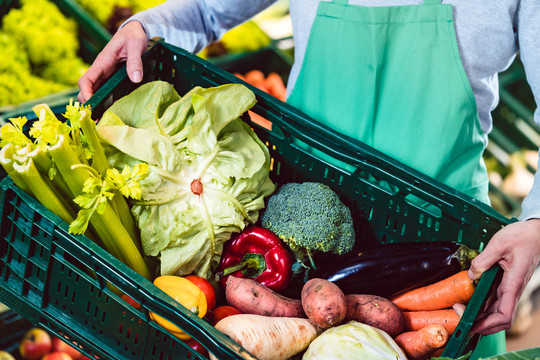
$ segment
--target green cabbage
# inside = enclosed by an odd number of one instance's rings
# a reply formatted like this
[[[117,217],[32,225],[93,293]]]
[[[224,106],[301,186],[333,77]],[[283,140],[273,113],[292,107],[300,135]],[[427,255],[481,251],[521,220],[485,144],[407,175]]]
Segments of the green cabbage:
[[[303,356],[302,360],[326,360],[331,359],[356,360],[407,360],[406,356],[392,338],[385,332],[374,327],[355,321],[350,321],[349,323],[330,328],[324,332],[312,342]]]
[[[257,221],[260,209],[264,208],[264,198],[276,189],[269,177],[270,159],[268,150],[249,126],[240,119],[240,115],[252,107],[256,101],[253,93],[243,85],[231,84],[207,89],[196,87],[181,98],[167,82],[155,81],[141,86],[135,91],[114,103],[103,115],[97,127],[97,131],[104,142],[110,165],[121,170],[126,164],[132,166],[141,162],[147,163],[150,169],[148,177],[142,181],[142,200],[133,202],[132,212],[141,231],[141,241],[146,255],[159,257],[161,274],[185,275],[193,273],[208,278],[220,259],[223,243],[229,239],[233,233],[242,231],[247,225]]]

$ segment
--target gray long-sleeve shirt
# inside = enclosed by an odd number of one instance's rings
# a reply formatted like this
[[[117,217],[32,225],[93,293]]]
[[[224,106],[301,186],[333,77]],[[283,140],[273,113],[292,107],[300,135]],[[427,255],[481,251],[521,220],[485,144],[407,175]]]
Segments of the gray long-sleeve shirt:
[[[540,0],[443,0],[442,3],[451,3],[453,7],[456,32],[461,58],[476,99],[479,117],[486,139],[492,128],[491,112],[498,104],[498,73],[506,69],[513,61],[518,51],[525,67],[527,80],[531,87],[537,104],[540,99]],[[141,22],[149,37],[160,36],[168,42],[192,52],[199,52],[210,42],[220,38],[227,30],[247,20],[273,3],[275,0],[170,0],[152,9],[137,14],[132,18]],[[302,63],[312,23],[315,17],[318,4],[321,0],[290,0],[290,12],[294,32],[295,54],[295,61],[289,78],[288,89],[292,89]],[[540,218],[540,172],[537,172],[532,190],[523,202],[521,219]],[[424,0],[349,0],[351,4],[367,6],[384,6],[421,4]],[[534,117],[536,122],[540,124],[540,111],[536,110]]]

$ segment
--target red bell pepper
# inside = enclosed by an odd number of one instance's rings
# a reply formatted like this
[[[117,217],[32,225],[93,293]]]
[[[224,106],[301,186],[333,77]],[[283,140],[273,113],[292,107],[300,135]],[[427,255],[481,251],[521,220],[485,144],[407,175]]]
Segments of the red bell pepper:
[[[228,276],[247,277],[256,281],[275,291],[281,291],[286,288],[291,278],[292,272],[292,256],[276,234],[269,230],[261,227],[252,226],[247,228],[241,233],[233,239],[225,243],[222,254],[220,264],[218,265],[216,277],[220,280],[221,285],[225,287]]]

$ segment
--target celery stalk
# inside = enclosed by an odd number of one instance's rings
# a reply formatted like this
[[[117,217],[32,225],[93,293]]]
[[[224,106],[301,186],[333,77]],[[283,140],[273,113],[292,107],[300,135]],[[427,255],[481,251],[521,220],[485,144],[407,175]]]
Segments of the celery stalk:
[[[73,197],[68,186],[59,173],[55,174],[53,178],[49,175],[50,170],[53,166],[53,162],[41,147],[36,147],[36,149],[30,152],[29,155],[33,160],[35,165],[38,169],[43,175],[45,177],[51,180],[60,193],[64,197],[68,196],[71,198],[65,200],[69,201]]]
[[[97,170],[100,174],[105,175],[106,171],[109,167],[108,161],[105,154],[95,128],[96,126],[88,111],[83,111],[81,115],[80,124],[83,133],[93,149],[93,156],[92,167]],[[136,244],[140,252],[142,252],[142,248],[140,242],[140,236],[138,228],[135,223],[128,204],[126,200],[123,196],[114,196],[111,204],[116,211],[124,226]]]
[[[150,273],[142,256],[137,247],[111,206],[107,204],[103,213],[104,214],[94,213],[90,219],[90,221],[104,245],[107,251],[144,277],[151,279]],[[77,155],[69,143],[65,139],[65,135],[60,135],[58,143],[49,147],[49,152],[56,164],[58,169],[75,196],[82,194],[82,190],[85,182],[88,177],[87,169],[79,168],[72,168],[72,166],[80,165]]]
[[[72,222],[74,220],[74,216],[71,210],[66,207],[63,201],[57,196],[55,192],[42,177],[31,158],[24,164],[13,163],[13,169],[21,175],[27,184],[32,190],[33,194],[40,203],[49,210],[58,216],[64,221],[68,223]]]
[[[27,184],[23,177],[13,168],[13,162],[12,156],[15,151],[13,144],[9,143],[3,147],[0,151],[0,163],[5,170],[7,174],[13,181],[17,186],[30,195],[34,196],[33,192]]]

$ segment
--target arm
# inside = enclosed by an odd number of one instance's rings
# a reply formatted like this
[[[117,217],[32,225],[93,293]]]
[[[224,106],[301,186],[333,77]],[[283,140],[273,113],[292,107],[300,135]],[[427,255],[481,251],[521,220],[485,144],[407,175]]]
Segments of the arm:
[[[192,52],[199,51],[212,41],[218,39],[229,29],[247,20],[270,5],[276,0],[226,0],[170,0],[162,4],[137,14],[128,20],[115,34],[111,40],[100,53],[90,68],[79,80],[80,92],[78,98],[82,103],[86,102],[94,93],[116,70],[125,61],[129,78],[134,82],[140,82],[142,78],[142,67],[141,56],[144,52],[149,38],[157,36],[165,38],[168,42]]]
[[[540,260],[540,172],[537,171],[533,187],[523,203],[520,221],[507,226],[493,236],[483,252],[473,261],[469,273],[470,278],[478,279],[482,273],[498,262],[504,272],[494,300],[489,307],[480,314],[472,331],[485,335],[510,328],[515,317],[518,301]],[[540,104],[540,39],[537,35],[540,31],[540,7],[535,0],[522,0],[519,8],[517,17],[518,37],[521,59],[525,67],[528,82],[533,92],[536,103]],[[535,112],[535,122],[540,123],[540,112],[537,108]]]

